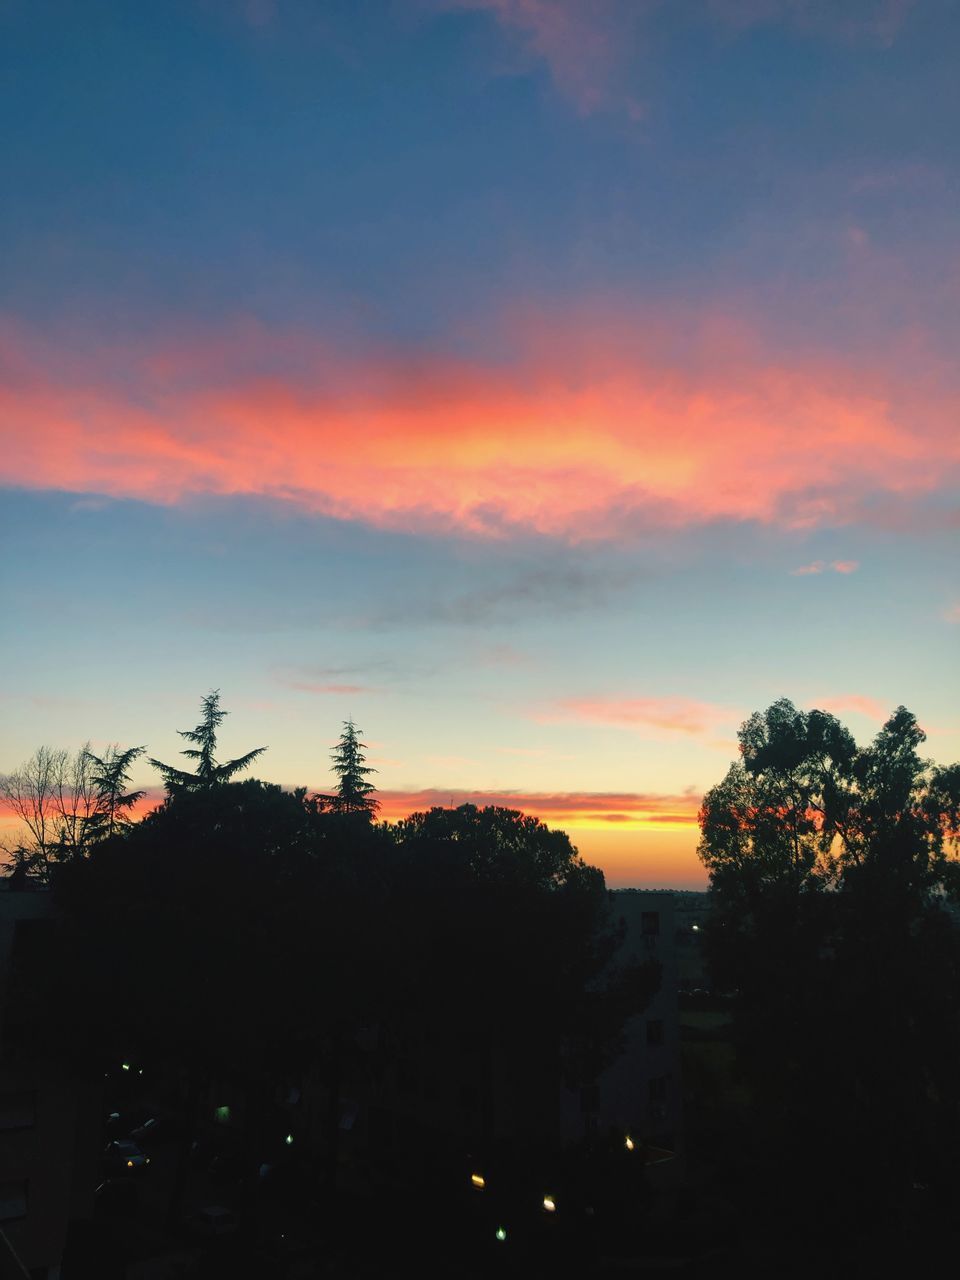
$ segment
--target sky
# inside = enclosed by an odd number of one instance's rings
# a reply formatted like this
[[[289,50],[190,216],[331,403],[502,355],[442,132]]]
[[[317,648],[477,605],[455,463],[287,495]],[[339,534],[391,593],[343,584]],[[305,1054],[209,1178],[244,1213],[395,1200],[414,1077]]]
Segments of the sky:
[[[915,711],[939,763],[960,758],[959,664],[960,195],[960,5],[952,0],[238,0],[0,0],[0,157],[0,770],[13,768],[38,746],[140,745],[173,762],[208,690],[221,689],[224,757],[267,744],[256,774],[283,785],[330,789],[329,752],[348,716],[363,730],[386,818],[438,803],[506,803],[563,828],[612,885],[702,888],[696,808],[736,756],[738,723],[780,697],[833,711],[866,743],[898,703]]]

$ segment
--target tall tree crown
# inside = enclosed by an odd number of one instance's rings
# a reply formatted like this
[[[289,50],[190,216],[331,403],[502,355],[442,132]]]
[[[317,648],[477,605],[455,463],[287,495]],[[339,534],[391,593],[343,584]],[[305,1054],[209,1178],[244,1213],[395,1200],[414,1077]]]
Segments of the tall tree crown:
[[[235,759],[220,763],[215,758],[218,728],[227,714],[219,705],[219,690],[213,690],[201,699],[202,720],[193,730],[178,731],[179,735],[192,744],[180,753],[196,763],[196,773],[190,773],[152,758],[148,761],[163,775],[165,788],[170,795],[183,791],[203,791],[230,780],[234,775],[244,769],[265,751],[267,747],[258,747]]]
[[[359,740],[358,730],[350,718],[345,723],[339,740],[331,753],[333,771],[338,775],[337,793],[334,799],[334,808],[343,813],[364,813],[372,817],[378,808],[378,802],[374,796],[375,787],[366,779],[377,770],[365,763],[366,744]]]
[[[145,794],[143,790],[128,791],[131,767],[136,760],[145,753],[145,746],[132,747],[122,751],[116,743],[107,748],[102,758],[87,750],[85,754],[92,770],[92,783],[97,799],[96,834],[107,838],[115,834],[118,829],[130,824],[130,811]]]

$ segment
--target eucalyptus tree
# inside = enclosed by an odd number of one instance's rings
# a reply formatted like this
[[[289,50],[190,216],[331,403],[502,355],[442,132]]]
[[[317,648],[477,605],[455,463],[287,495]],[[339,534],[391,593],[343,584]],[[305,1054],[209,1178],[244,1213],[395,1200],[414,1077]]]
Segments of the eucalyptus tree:
[[[703,799],[699,854],[710,875],[712,909],[703,938],[715,983],[734,994],[734,1032],[739,1059],[774,1145],[806,1152],[842,1133],[848,1137],[837,1153],[844,1166],[839,1181],[861,1189],[864,1205],[903,1204],[911,1182],[948,1184],[952,1145],[960,1140],[960,1113],[955,1084],[960,1062],[960,765],[937,766],[919,753],[926,736],[911,711],[897,706],[870,744],[860,747],[834,716],[822,711],[801,712],[785,699],[750,717],[739,730],[741,758]]]

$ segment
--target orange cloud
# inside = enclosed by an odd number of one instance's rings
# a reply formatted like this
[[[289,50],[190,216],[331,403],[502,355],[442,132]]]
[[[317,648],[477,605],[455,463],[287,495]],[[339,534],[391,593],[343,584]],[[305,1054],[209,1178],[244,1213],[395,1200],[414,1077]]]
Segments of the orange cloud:
[[[613,826],[655,828],[696,827],[701,797],[691,791],[675,795],[635,793],[537,793],[508,791],[475,791],[426,788],[421,790],[389,790],[376,792],[381,805],[380,816],[391,822],[431,807],[455,807],[468,803],[481,807],[492,805],[521,810],[555,826],[573,829],[603,828]]]
[[[845,369],[827,361],[784,363],[728,323],[600,313],[555,321],[528,312],[504,326],[515,352],[510,364],[470,363],[441,355],[402,359],[394,352],[357,356],[300,335],[278,336],[252,325],[180,340],[79,351],[75,342],[44,342],[10,323],[0,328],[0,419],[7,443],[0,461],[0,483],[170,504],[198,495],[250,495],[291,503],[316,513],[388,528],[502,537],[519,530],[572,540],[629,536],[631,530],[723,520],[750,520],[796,528],[853,521],[872,497],[917,498],[948,485],[960,457],[955,394],[905,403],[882,371]]]
[[[700,735],[715,731],[718,726],[738,723],[743,717],[738,710],[680,697],[604,698],[575,697],[557,700],[552,711],[535,717],[542,721],[575,720],[671,734]]]

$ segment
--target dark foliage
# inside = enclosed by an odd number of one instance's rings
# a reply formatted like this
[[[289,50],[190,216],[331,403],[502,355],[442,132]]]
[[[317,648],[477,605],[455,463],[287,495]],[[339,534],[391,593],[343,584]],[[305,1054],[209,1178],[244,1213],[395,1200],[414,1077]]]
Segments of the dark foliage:
[[[359,732],[351,719],[344,723],[339,741],[331,753],[333,769],[338,778],[337,794],[325,798],[334,811],[343,814],[359,814],[371,818],[376,814],[379,805],[374,795],[375,787],[366,779],[377,770],[367,765],[365,756],[366,744],[359,740]]]
[[[960,930],[957,911],[960,767],[936,768],[917,753],[925,735],[905,707],[896,709],[871,745],[861,749],[834,716],[818,711],[803,713],[784,700],[751,717],[740,729],[741,759],[703,800],[700,855],[710,872],[713,912],[704,936],[716,986],[733,992],[738,1061],[755,1099],[767,1144],[766,1157],[794,1189],[807,1182],[828,1150],[834,1175],[822,1191],[826,1200],[873,1221],[901,1222],[916,1195],[948,1197],[960,1185],[954,1153],[960,1133],[956,1084],[960,1063]]]
[[[180,753],[197,763],[193,774],[150,757],[150,763],[161,772],[168,795],[184,791],[203,791],[229,781],[266,751],[265,747],[256,748],[236,759],[220,763],[215,758],[218,728],[228,713],[219,707],[219,691],[215,689],[201,699],[202,720],[193,730],[177,732],[193,745]]]

